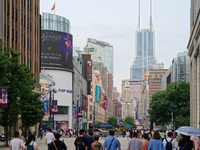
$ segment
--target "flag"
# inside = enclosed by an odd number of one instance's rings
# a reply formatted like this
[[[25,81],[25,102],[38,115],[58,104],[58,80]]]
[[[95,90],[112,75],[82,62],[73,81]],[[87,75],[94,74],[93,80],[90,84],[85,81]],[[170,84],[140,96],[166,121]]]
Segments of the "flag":
[[[55,1],[54,4],[51,10],[52,12],[55,8]]]

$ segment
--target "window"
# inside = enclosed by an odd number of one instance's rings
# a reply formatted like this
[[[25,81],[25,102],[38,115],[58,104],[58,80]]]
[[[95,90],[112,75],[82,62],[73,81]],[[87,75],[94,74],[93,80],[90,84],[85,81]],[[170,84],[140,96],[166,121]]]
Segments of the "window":
[[[57,109],[57,114],[68,114],[69,106],[58,106]]]

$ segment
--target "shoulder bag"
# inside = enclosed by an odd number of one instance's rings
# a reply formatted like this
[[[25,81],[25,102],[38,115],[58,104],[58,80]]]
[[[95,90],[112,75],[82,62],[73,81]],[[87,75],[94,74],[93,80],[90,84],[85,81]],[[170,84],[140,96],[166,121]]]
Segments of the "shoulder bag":
[[[113,138],[109,147],[108,150],[110,150],[112,144],[115,138],[113,136]]]
[[[53,140],[53,142],[54,146],[56,150],[58,150],[54,142]]]

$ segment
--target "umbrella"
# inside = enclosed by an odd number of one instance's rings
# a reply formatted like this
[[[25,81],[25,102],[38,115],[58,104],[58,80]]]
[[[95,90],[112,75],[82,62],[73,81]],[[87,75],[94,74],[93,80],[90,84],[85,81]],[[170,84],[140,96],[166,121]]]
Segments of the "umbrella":
[[[178,128],[175,132],[188,136],[200,136],[200,129],[195,128],[187,126],[183,126],[183,127]]]
[[[131,127],[127,125],[128,126],[124,126],[124,128],[131,128]]]
[[[106,124],[108,123],[103,123],[103,124],[98,126],[98,128],[112,128],[114,126],[110,125]]]

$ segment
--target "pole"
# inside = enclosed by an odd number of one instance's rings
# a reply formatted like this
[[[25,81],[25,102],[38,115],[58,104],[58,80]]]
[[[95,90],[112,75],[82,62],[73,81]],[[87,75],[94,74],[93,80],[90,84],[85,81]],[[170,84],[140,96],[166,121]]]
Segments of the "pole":
[[[49,109],[50,114],[49,121],[50,125],[50,129],[52,127],[51,124],[51,120],[52,108],[51,95],[51,84],[50,86],[50,90],[49,88],[50,96],[50,105],[49,103],[50,107],[50,111]]]
[[[95,103],[94,101],[94,105],[93,116],[93,129],[95,129]]]
[[[174,106],[175,116],[174,120],[175,124],[174,127],[176,124],[177,113],[176,108],[177,108],[176,101],[176,82],[175,85],[175,102]]]
[[[77,136],[78,138],[78,134],[79,122],[79,103],[78,105],[79,99],[79,95],[77,95]]]

